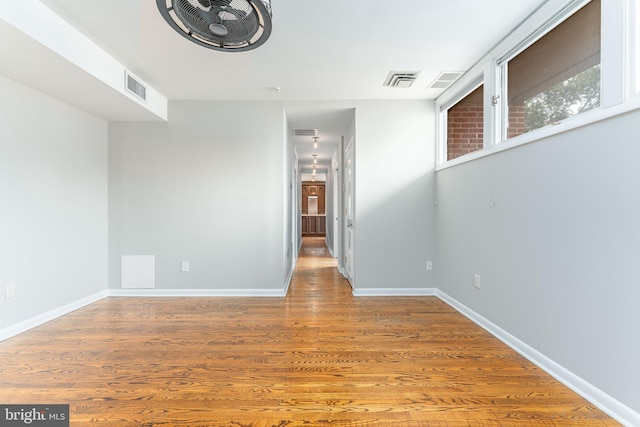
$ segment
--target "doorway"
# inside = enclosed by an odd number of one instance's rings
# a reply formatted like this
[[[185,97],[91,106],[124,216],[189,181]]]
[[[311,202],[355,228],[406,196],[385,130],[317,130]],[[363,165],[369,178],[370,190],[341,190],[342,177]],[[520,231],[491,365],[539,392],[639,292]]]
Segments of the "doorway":
[[[335,258],[339,274],[353,282],[354,271],[353,267],[354,229],[355,218],[353,214],[354,210],[353,169],[355,129],[355,108],[339,108],[323,105],[304,103],[297,103],[289,106],[286,110],[287,141],[291,144],[290,159],[297,164],[299,202],[293,210],[299,213],[291,220],[298,223],[298,233],[294,238],[302,249],[303,236],[324,235],[328,253]],[[312,180],[323,183],[324,187],[325,207],[322,213],[322,195],[318,194],[317,202],[314,194],[306,191],[303,185]],[[350,154],[349,158],[351,178],[348,182],[348,190],[346,192],[344,162],[346,140],[350,142]],[[349,229],[346,228],[346,199],[349,203]],[[345,259],[345,250],[350,250],[348,255]],[[348,235],[349,243],[344,243]],[[344,265],[349,265],[348,271]],[[302,206],[306,200],[306,207]],[[324,218],[317,218],[324,214]]]
[[[301,228],[303,237],[316,236],[326,236],[326,198],[325,183],[317,181],[303,181],[301,189],[302,198],[301,201]]]

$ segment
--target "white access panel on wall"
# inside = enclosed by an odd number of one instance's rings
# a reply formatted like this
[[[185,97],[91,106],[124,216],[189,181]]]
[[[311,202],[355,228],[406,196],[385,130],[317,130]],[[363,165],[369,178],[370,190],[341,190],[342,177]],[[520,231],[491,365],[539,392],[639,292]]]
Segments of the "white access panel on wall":
[[[121,257],[121,288],[128,289],[155,288],[155,257],[152,255],[126,255]]]

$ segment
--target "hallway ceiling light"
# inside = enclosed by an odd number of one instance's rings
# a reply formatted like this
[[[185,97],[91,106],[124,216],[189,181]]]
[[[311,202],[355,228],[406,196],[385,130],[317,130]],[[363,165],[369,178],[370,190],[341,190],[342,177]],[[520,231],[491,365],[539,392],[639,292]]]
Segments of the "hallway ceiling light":
[[[317,164],[317,159],[318,155],[316,154],[313,155],[314,161],[313,159],[314,164]]]
[[[320,137],[315,136],[313,137],[314,141],[313,146],[314,148],[318,148],[318,142],[317,142],[319,138]]]
[[[271,0],[156,0],[159,11],[168,24],[178,33],[194,43],[214,50],[230,52],[236,52],[252,50],[263,44],[269,38],[272,28],[271,11]]]

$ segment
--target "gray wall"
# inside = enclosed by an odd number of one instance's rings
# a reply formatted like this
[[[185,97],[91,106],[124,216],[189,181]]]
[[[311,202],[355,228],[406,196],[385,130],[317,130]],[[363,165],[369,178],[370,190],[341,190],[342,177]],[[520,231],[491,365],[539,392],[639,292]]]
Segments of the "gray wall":
[[[434,211],[434,137],[435,115],[433,101],[362,101],[357,103],[355,125],[356,142],[355,157],[356,213],[355,228],[356,237],[355,250],[355,288],[431,288],[436,286],[432,272],[425,271],[426,260],[433,260],[435,248]]]
[[[156,264],[156,289],[283,289],[286,275],[285,232],[285,184],[289,166],[284,166],[286,160],[283,107],[278,102],[236,102],[176,101],[169,104],[169,123],[109,123],[109,201],[110,217],[109,288],[120,288],[120,261],[122,255],[154,255]],[[180,271],[181,260],[190,261],[190,270],[187,274]]]
[[[291,230],[289,182],[292,158],[282,104],[275,102],[225,102],[182,101],[170,103],[169,123],[113,123],[109,125],[110,223],[109,287],[120,288],[120,256],[125,255],[156,255],[156,289],[282,289],[289,271]],[[434,239],[433,222],[433,134],[434,118],[433,103],[422,101],[362,101],[355,104],[357,117],[352,131],[356,133],[356,263],[358,286],[366,288],[421,288],[433,286],[432,274],[424,270],[425,261],[433,258]],[[190,260],[190,273],[180,272],[180,260]],[[355,106],[349,103],[336,102],[336,107]],[[399,271],[405,276],[400,284],[396,278]]]
[[[0,329],[26,320],[106,290],[107,222],[107,123],[6,78],[0,76],[0,201],[0,323]],[[4,300],[5,286],[11,283],[16,285],[16,298]]]
[[[638,267],[640,252],[640,168],[637,160],[640,156],[637,136],[640,112],[633,112],[437,172],[438,287],[445,292],[553,360],[635,410],[640,411],[640,395],[636,386],[640,383],[638,328],[640,324]],[[481,274],[481,290],[473,287],[474,274]]]

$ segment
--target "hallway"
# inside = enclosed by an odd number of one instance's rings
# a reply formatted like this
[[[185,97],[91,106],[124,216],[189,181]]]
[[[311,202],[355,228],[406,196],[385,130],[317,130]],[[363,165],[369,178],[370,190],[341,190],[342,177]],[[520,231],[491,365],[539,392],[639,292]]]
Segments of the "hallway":
[[[321,238],[305,238],[287,298],[108,298],[0,343],[0,403],[69,403],[71,425],[115,426],[407,426],[609,426],[618,424],[435,297],[352,297],[349,284],[338,271]]]
[[[331,257],[330,253],[325,243],[325,236],[320,237],[303,237],[303,242],[287,296],[287,300],[295,300],[299,303],[314,301],[320,302],[325,301],[329,302],[338,298],[343,299],[348,299],[352,297],[351,288],[348,282],[338,271],[336,259]]]

